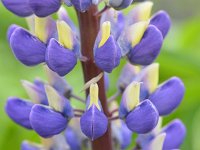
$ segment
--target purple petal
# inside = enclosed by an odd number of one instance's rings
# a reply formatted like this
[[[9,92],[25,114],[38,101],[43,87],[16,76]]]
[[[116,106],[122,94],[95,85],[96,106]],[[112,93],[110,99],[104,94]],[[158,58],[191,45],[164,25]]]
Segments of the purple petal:
[[[12,98],[8,98],[7,102],[6,103],[5,110],[9,117],[18,124],[28,129],[32,129],[29,119],[29,115],[31,111],[31,109],[33,105],[33,103],[17,98],[13,97]]]
[[[126,8],[130,5],[132,5],[130,4],[134,1],[132,0],[109,0],[109,5],[114,8],[118,10]]]
[[[169,124],[164,128],[163,128],[162,132],[165,132],[166,134],[166,136],[163,147],[163,150],[176,149],[178,149],[183,142],[186,135],[186,129],[183,123],[178,119],[175,120]]]
[[[66,118],[60,113],[56,112],[53,110],[47,107],[42,105],[37,104],[35,105],[34,105],[31,111],[30,116],[30,121],[33,129],[41,136],[45,138],[50,137],[52,136],[60,133],[66,128],[67,124],[67,118]]]
[[[29,5],[29,0],[2,0],[3,5],[10,11],[15,14],[22,17],[26,17],[32,15],[33,11],[32,13],[32,10]]]
[[[170,17],[166,11],[160,11],[158,12],[151,18],[150,23],[151,24],[157,27],[161,32],[164,38],[166,36],[169,30],[171,25],[171,21]]]
[[[71,150],[81,150],[81,142],[79,138],[77,133],[75,132],[77,131],[73,131],[75,130],[70,127],[67,127],[65,133],[66,140],[68,144],[69,145]]]
[[[99,111],[97,107],[94,105],[92,105],[89,110],[86,111],[82,116],[80,120],[81,129],[84,134],[89,138],[92,140],[94,140],[104,135],[107,130],[108,123],[108,119],[107,118],[104,114],[103,112]]]
[[[43,43],[37,38],[29,33],[29,32],[22,28],[17,28],[15,30],[10,38],[10,45],[15,56],[19,61],[25,65],[29,66],[33,66],[41,63],[44,62],[45,58],[46,45]]]
[[[10,41],[10,38],[13,33],[15,30],[15,29],[19,28],[19,26],[14,24],[10,25],[10,26],[7,31],[7,40]]]
[[[132,131],[128,129],[127,125],[122,121],[121,122],[121,142],[120,140],[121,145],[121,149],[123,150],[127,148],[130,144],[132,139]]]
[[[137,66],[135,66],[129,63],[127,63],[123,68],[121,72],[120,76],[118,80],[118,84],[117,82],[118,88],[122,91],[126,90],[125,89],[128,85],[129,84],[131,83],[133,79],[137,74]]]
[[[173,111],[178,107],[182,100],[184,95],[185,89],[183,82],[177,77],[172,77],[156,89],[157,90],[153,93],[151,95],[149,98],[155,106],[157,109],[160,115],[167,115],[171,113]]]
[[[29,4],[35,14],[39,17],[45,17],[52,14],[53,13],[57,12],[59,9],[61,5],[61,0],[29,0]]]
[[[154,129],[158,122],[159,116],[158,112],[155,107],[151,102],[151,101],[147,99],[139,104],[136,108],[127,115],[126,120],[127,127],[133,132],[135,132],[139,134],[142,134],[150,132],[153,128]]]
[[[109,87],[109,74],[108,73],[104,73],[104,80],[105,90],[108,91]]]
[[[144,65],[148,65],[152,63],[155,60],[159,53],[162,46],[163,38],[162,34],[161,33],[155,26],[151,25],[149,25],[149,26],[145,32],[139,44],[138,44],[129,52],[128,57],[131,63],[136,64]]]
[[[70,50],[63,47],[54,39],[51,39],[48,45],[46,53],[46,62],[49,68],[55,72],[56,72],[61,76],[63,76],[69,73],[75,66],[77,62],[77,59],[75,54],[73,50]]]
[[[94,56],[95,62],[98,67],[104,71],[109,73],[112,72],[113,69],[118,66],[120,62],[121,54],[120,49],[118,45],[113,37],[114,36],[110,36],[103,46],[100,47],[96,46],[95,45],[94,52]],[[97,39],[96,43],[98,43],[98,36]]]
[[[41,150],[42,146],[41,145],[37,145],[37,144],[26,141],[23,141],[21,145],[21,150]]]
[[[83,12],[84,12],[89,9],[89,8],[92,4],[92,0],[71,0],[71,2],[78,11]]]

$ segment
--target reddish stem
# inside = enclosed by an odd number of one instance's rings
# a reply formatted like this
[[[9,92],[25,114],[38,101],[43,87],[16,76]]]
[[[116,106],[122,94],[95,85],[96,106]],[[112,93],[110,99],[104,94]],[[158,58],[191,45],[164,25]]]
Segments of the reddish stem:
[[[88,60],[86,62],[82,62],[82,66],[84,75],[84,79],[85,83],[98,75],[103,70],[101,70],[95,65],[93,51],[94,43],[100,27],[100,24],[99,17],[94,15],[98,10],[96,6],[94,5],[92,6],[91,6],[89,10],[83,13],[77,11],[80,29],[81,44],[82,54],[83,56],[87,57]],[[112,150],[112,141],[110,124],[109,123],[107,132],[101,137],[96,140],[92,142],[92,149],[95,150]],[[104,79],[102,76],[102,79],[98,82],[99,90],[99,98],[101,102],[104,112],[109,118],[111,115],[108,109],[106,96],[104,84]],[[89,92],[87,89],[86,94],[87,96]]]

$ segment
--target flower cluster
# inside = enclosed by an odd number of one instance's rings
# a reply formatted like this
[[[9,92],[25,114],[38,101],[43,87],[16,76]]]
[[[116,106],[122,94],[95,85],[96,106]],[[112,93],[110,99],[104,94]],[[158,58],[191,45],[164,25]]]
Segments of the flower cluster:
[[[171,22],[170,18],[167,12],[163,11],[159,11],[152,15],[151,14],[153,3],[149,1],[137,3],[126,17],[121,10],[126,8],[134,2],[133,0],[37,0],[2,0],[5,7],[15,14],[21,17],[26,17],[29,26],[29,30],[23,28],[14,24],[9,27],[7,34],[7,38],[14,55],[21,63],[27,66],[44,65],[48,78],[48,82],[37,79],[32,83],[28,81],[21,81],[31,101],[29,101],[16,97],[12,97],[8,98],[5,108],[7,114],[14,121],[25,128],[35,131],[45,142],[38,144],[26,141],[22,142],[21,147],[22,150],[40,149],[53,149],[60,150],[69,149],[74,150],[87,149],[91,149],[91,141],[95,141],[104,135],[111,126],[113,143],[116,149],[125,149],[132,143],[132,134],[137,132],[136,148],[141,149],[166,150],[179,148],[183,141],[186,133],[185,125],[178,118],[161,129],[162,117],[170,114],[178,107],[184,96],[185,88],[183,83],[179,77],[173,77],[164,82],[159,85],[159,64],[154,62],[160,52],[164,40],[170,28]],[[87,62],[89,58],[82,55],[83,50],[81,40],[81,32],[72,21],[69,17],[66,10],[62,5],[72,6],[82,15],[87,14],[91,7],[96,7],[101,4],[105,4],[105,8],[92,16],[99,18],[100,28],[93,44],[93,60],[96,66],[102,73],[85,84],[85,89],[90,88],[86,100],[74,94],[72,89],[67,83],[63,77],[73,70],[79,60],[83,63]],[[109,84],[108,73],[111,73],[120,63],[120,59],[128,59],[120,75],[117,85],[117,91],[115,95],[107,99],[106,103],[110,115],[106,114],[100,95],[98,82],[103,75],[105,89],[108,90]],[[71,98],[77,99],[85,104],[85,110],[78,109],[71,105]],[[52,18],[52,13],[57,13],[57,21]],[[121,100],[118,105],[117,101],[121,96]]]

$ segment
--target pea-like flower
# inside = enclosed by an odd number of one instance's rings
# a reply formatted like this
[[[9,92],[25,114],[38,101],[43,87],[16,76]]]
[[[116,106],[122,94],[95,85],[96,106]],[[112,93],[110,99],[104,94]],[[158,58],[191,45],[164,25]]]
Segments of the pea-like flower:
[[[89,8],[92,4],[92,1],[94,0],[83,0],[85,1],[81,0],[71,0],[71,2],[76,9],[81,12],[84,12],[89,9]]]
[[[112,72],[113,69],[119,65],[121,56],[121,52],[119,47],[115,39],[111,33],[111,23],[107,21],[102,24],[101,30],[98,35],[95,42],[94,51],[94,56],[95,62],[98,67],[104,71],[109,73]]]
[[[140,94],[140,83],[135,82],[133,81],[125,90],[122,96],[122,99],[120,104],[119,113],[120,118],[124,118],[128,128],[133,132],[140,133],[138,134],[143,134],[151,131],[157,125],[159,116],[158,112],[156,108],[151,101],[147,99],[141,102],[139,102]]]
[[[19,61],[25,65],[30,66],[34,66],[39,64],[45,62],[46,43],[48,40],[53,34],[54,29],[53,25],[54,23],[51,18],[46,18],[42,19],[37,17],[35,17],[35,35],[34,35],[25,29],[22,28],[15,25],[11,26],[8,31],[8,37],[10,44],[12,50],[15,56]]]
[[[63,97],[56,91],[50,86],[45,86],[45,87],[50,107],[39,104],[34,105],[31,111],[29,119],[30,117],[30,122],[33,129],[41,136],[46,138],[58,134],[64,130],[65,129],[70,118],[73,117],[73,110],[68,100]]]
[[[77,55],[75,55],[79,52],[80,48],[80,47],[75,35],[74,36],[73,32],[69,26],[63,21],[58,21],[57,24],[58,34],[59,38],[59,42],[55,39],[52,38],[48,44],[47,50],[46,53],[46,57],[45,59],[47,64],[49,68],[55,72],[56,72],[61,76],[63,76],[70,72],[74,67],[77,63]]]
[[[86,111],[84,113],[81,117],[80,122],[82,132],[89,138],[92,140],[94,140],[104,135],[107,130],[108,123],[108,119],[107,118],[103,112],[101,107],[99,103],[98,96],[98,85],[96,84],[92,84],[90,87],[89,105],[86,107]]]

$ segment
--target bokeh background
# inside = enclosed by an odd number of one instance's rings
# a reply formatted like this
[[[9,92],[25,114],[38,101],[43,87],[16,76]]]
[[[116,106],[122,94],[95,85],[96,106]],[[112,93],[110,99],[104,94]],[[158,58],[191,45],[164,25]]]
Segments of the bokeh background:
[[[200,2],[196,0],[186,1],[188,0],[155,0],[154,11],[161,9],[167,10],[173,21],[172,28],[165,41],[160,55],[157,60],[160,64],[160,83],[172,76],[179,76],[184,82],[186,87],[186,91],[184,99],[179,108],[169,116],[164,118],[164,124],[175,118],[180,118],[185,124],[187,128],[187,136],[181,150],[196,150],[200,149],[200,141],[199,143],[200,135],[200,12],[199,10]],[[25,139],[33,141],[39,141],[38,136],[32,131],[26,130],[12,122],[7,116],[4,111],[4,107],[7,97],[12,96],[17,96],[27,98],[27,96],[21,85],[20,80],[25,79],[31,81],[36,77],[39,77],[45,80],[45,74],[41,66],[29,68],[19,63],[14,57],[9,47],[6,37],[6,32],[9,25],[14,23],[26,27],[25,19],[17,17],[6,10],[0,2],[0,150],[13,150],[20,149],[20,142]],[[83,84],[82,77],[80,76],[81,72],[80,63],[66,78],[68,82],[74,87],[74,91],[78,94]],[[108,95],[114,93],[116,89],[116,83],[118,75],[123,64],[111,74],[111,86]],[[77,23],[73,10],[69,8],[69,13],[73,20]]]

